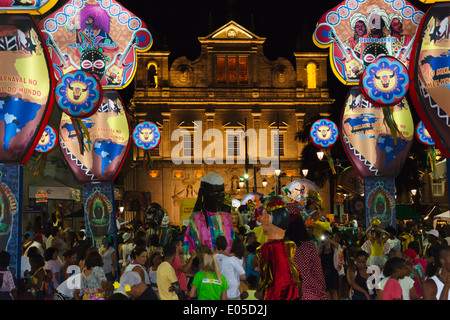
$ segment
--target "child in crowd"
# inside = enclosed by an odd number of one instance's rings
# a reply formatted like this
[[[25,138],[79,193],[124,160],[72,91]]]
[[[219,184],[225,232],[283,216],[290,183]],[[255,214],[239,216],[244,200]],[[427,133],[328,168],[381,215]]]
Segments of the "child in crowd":
[[[406,264],[404,259],[395,257],[386,262],[385,267],[384,265],[383,274],[387,277],[391,277],[387,281],[384,287],[383,292],[383,300],[403,300],[402,288],[399,282],[399,279],[403,279],[407,274],[406,270]]]

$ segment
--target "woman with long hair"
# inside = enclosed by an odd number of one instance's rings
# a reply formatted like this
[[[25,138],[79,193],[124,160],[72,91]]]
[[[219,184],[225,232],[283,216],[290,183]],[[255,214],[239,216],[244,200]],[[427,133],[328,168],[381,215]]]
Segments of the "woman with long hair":
[[[226,278],[220,273],[219,266],[216,255],[210,250],[206,250],[202,257],[203,264],[202,266],[202,270],[196,273],[191,288],[190,294],[191,298],[196,298],[199,300],[227,300],[227,292],[228,286]]]
[[[320,259],[314,243],[305,226],[302,217],[299,217],[290,222],[286,231],[286,238],[295,243],[296,247],[294,261],[299,271],[299,275],[302,280],[302,295],[301,300],[329,300],[326,291],[325,279],[323,273]]]

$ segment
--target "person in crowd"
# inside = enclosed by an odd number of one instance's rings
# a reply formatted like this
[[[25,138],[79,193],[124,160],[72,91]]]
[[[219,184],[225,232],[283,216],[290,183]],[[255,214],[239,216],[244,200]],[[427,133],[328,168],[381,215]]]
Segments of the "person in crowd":
[[[134,247],[138,247],[138,246],[146,248],[147,252],[148,250],[146,238],[146,232],[142,230],[137,230],[135,233],[134,240],[133,238]]]
[[[360,250],[355,254],[354,261],[354,265],[350,265],[347,272],[347,280],[351,288],[350,300],[375,300],[377,293],[369,289],[368,282],[372,274],[368,272],[367,267],[368,254],[364,250]]]
[[[408,248],[414,250],[415,256],[414,261],[412,261],[416,264],[420,264],[421,265],[423,270],[426,270],[427,264],[427,263],[426,259],[421,258],[421,248],[419,243],[415,241],[409,243]]]
[[[120,261],[123,270],[124,270],[131,260],[130,255],[131,251],[134,247],[135,246],[132,240],[131,233],[126,232],[122,235],[123,243],[119,249],[120,259],[119,263]]]
[[[10,253],[6,251],[1,251],[0,254],[0,300],[17,300],[17,289],[14,281],[14,277],[11,271],[7,270],[10,263],[11,257]]]
[[[390,236],[388,232],[377,227],[372,223],[370,227],[366,230],[365,234],[367,238],[370,243],[370,256],[368,260],[368,265],[377,265],[382,269],[386,261],[385,254],[385,245]]]
[[[307,230],[302,218],[303,217],[299,217],[289,223],[288,228],[286,231],[286,238],[294,242],[296,246],[294,261],[299,271],[299,275],[302,280],[302,295],[301,300],[330,300],[326,292],[326,285],[320,258],[310,234]],[[247,278],[250,276],[250,273]]]
[[[437,246],[441,246],[441,244],[439,241],[439,237],[440,237],[439,233],[436,229],[432,229],[432,230],[426,232],[427,236],[428,243],[426,247],[424,249],[424,256],[427,256],[427,250],[431,249],[430,248],[430,247]]]
[[[23,235],[22,246],[22,255],[24,255],[29,246],[33,243],[33,234],[31,232],[27,232]]]
[[[219,265],[215,254],[210,250],[205,251],[202,257],[203,265],[202,270],[196,273],[191,287],[190,296],[199,300],[227,300],[227,294],[228,284],[225,276],[220,273]]]
[[[44,251],[45,267],[44,265],[45,270],[49,270],[52,276],[53,286],[54,288],[58,287],[61,281],[61,265],[60,265],[58,260],[59,258],[57,249],[53,247],[49,247]]]
[[[240,300],[240,293],[239,289],[240,281],[244,281],[246,279],[245,272],[241,261],[236,256],[228,254],[227,250],[228,244],[226,238],[223,236],[217,236],[215,243],[216,251],[216,255],[219,266],[219,270],[221,274],[225,276],[228,285],[227,294],[227,300]]]
[[[180,285],[181,293],[180,291],[179,298],[181,300],[188,300],[187,292],[188,288],[187,287],[187,274],[191,268],[193,259],[196,257],[196,251],[194,250],[190,251],[190,256],[185,263],[182,262],[183,248],[183,238],[175,238],[173,241],[175,245],[176,249],[176,253],[175,258],[172,263],[172,266],[174,269]]]
[[[39,253],[39,251],[37,247],[31,247],[30,250],[28,250],[26,255],[21,257],[21,269],[20,278],[25,278],[24,273],[27,269],[29,271],[31,270],[31,266],[29,261],[31,256]]]
[[[52,246],[52,242],[55,237],[56,239],[59,232],[59,228],[55,226],[50,229],[49,235],[45,243],[45,248],[50,248]]]
[[[422,296],[423,284],[424,279],[425,275],[425,270],[420,263],[416,262],[415,259],[417,255],[415,251],[413,249],[409,248],[403,252],[403,259],[405,260],[407,267],[409,271],[408,276],[414,280],[414,287],[419,297]]]
[[[247,251],[247,257],[244,264],[246,276],[246,280],[250,275],[256,276],[258,284],[259,282],[259,261],[256,255],[256,249],[260,246],[259,242],[253,242],[253,243],[249,245],[246,247]]]
[[[150,256],[149,270],[149,274],[151,286],[154,292],[159,296],[157,284],[157,270],[162,261],[162,254],[158,251],[154,251]]]
[[[133,271],[127,271],[121,276],[120,281],[120,286],[124,287],[127,295],[133,300],[158,300],[158,296],[156,295],[151,286],[146,285],[142,280],[142,277],[137,272]]]
[[[338,248],[339,244],[333,241],[329,232],[324,232],[324,238],[320,247],[319,248],[319,254],[323,273],[325,278],[326,288],[327,291],[332,300],[339,300],[338,292],[339,286],[339,275],[337,270],[334,264],[334,259],[335,249]]]
[[[72,275],[73,275],[75,270],[79,270],[78,266],[77,265],[77,255],[75,250],[71,249],[67,249],[64,253],[64,261],[62,266],[61,267],[61,281],[65,281],[66,280]]]
[[[389,250],[395,250],[399,251],[402,249],[401,245],[401,241],[396,237],[397,233],[395,229],[391,226],[389,226],[385,228],[385,231],[389,233],[389,238],[387,239],[387,243],[389,243]]]
[[[181,290],[179,282],[172,264],[177,254],[177,250],[174,244],[171,242],[163,246],[163,261],[159,266],[157,270],[157,280],[158,292],[161,300],[179,300],[178,294]]]
[[[426,280],[423,287],[423,300],[449,300],[450,280],[450,247],[446,246],[447,247],[441,247],[438,252],[438,262],[437,262],[440,267],[440,271]]]
[[[403,300],[417,300],[421,298],[417,294],[416,290],[414,287],[414,280],[408,276],[398,279],[398,281],[402,289],[402,296]],[[387,277],[382,274],[380,276],[380,281],[378,281],[377,296],[376,300],[383,300],[383,293],[384,287],[386,283],[390,277]],[[395,257],[398,258],[402,258],[403,256],[402,251],[393,249],[389,252],[387,258],[389,260]],[[405,262],[405,269],[406,274],[410,274],[409,268]]]
[[[74,294],[75,300],[89,300],[104,299],[105,297],[106,286],[107,280],[104,271],[102,267],[103,263],[102,257],[94,247],[87,252],[85,260],[84,267],[81,272],[80,284],[80,289],[75,289]]]
[[[439,259],[439,251],[441,250],[442,246],[438,243],[434,244],[436,245],[431,246],[425,250],[425,258],[427,262],[427,266],[425,272],[426,278],[430,278],[436,275],[438,272],[440,268]]]
[[[45,300],[44,281],[47,273],[45,269],[44,270],[45,262],[43,256],[39,254],[35,254],[30,256],[30,260],[31,269],[30,271],[26,270],[24,274],[29,281],[30,292],[32,300]]]
[[[403,300],[403,291],[398,279],[403,279],[407,274],[407,270],[405,261],[401,258],[395,257],[388,260],[384,266],[383,273],[386,277],[390,277],[389,278],[384,286],[383,291],[383,300]]]
[[[106,279],[110,282],[114,282],[116,278],[117,272],[117,268],[116,251],[114,245],[114,237],[110,234],[108,234],[102,238],[102,248],[99,249],[99,253],[101,254],[103,261],[103,269],[106,275]]]
[[[26,256],[30,248],[35,247],[37,247],[39,252],[42,256],[42,257],[44,256],[43,239],[43,235],[39,233],[36,233],[33,238],[33,242],[30,246],[29,244],[27,251],[26,249],[25,254]]]
[[[150,285],[150,279],[148,271],[146,266],[148,255],[146,248],[141,246],[138,246],[133,249],[132,250],[130,254],[131,260],[130,264],[125,268],[124,272],[130,271],[134,271],[141,275],[142,280],[146,285]]]
[[[252,243],[257,242],[257,237],[255,233],[255,232],[252,231],[248,233],[247,232],[246,237],[245,246],[251,245]]]

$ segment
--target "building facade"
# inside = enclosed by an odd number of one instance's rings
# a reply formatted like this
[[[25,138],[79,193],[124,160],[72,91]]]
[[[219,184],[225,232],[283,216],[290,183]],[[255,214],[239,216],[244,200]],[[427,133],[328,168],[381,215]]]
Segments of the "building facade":
[[[124,192],[149,192],[151,202],[156,202],[167,210],[172,224],[181,224],[197,196],[201,177],[210,172],[217,172],[225,179],[225,191],[235,199],[242,199],[247,193],[256,192],[268,194],[276,187],[287,185],[292,181],[303,178],[300,162],[303,145],[294,138],[311,116],[319,114],[326,117],[334,100],[330,98],[327,83],[328,53],[307,52],[295,53],[295,64],[282,57],[270,62],[265,56],[263,49],[265,38],[259,37],[235,22],[231,21],[208,36],[198,38],[201,45],[201,53],[194,62],[184,57],[177,58],[169,65],[169,52],[152,52],[138,53],[138,66],[134,81],[135,89],[129,107],[133,128],[138,122],[149,121],[156,123],[162,133],[159,147],[150,151],[152,164],[150,169],[143,165],[144,152],[133,145],[123,168]],[[321,193],[329,213],[329,186],[325,185]],[[273,173],[278,166],[282,173],[279,182]],[[248,176],[243,187],[239,187],[239,182],[246,172]],[[262,183],[264,179],[268,182],[265,188]],[[142,219],[142,207],[140,213],[138,219]]]

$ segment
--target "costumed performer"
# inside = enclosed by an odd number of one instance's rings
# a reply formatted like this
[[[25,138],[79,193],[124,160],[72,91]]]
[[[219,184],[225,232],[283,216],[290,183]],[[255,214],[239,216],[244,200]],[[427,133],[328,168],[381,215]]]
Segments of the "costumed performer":
[[[223,178],[218,173],[208,173],[200,179],[201,182],[196,203],[194,207],[194,211],[189,218],[183,244],[183,254],[187,256],[191,251],[202,245],[207,245],[212,251],[214,248],[214,243],[217,236],[222,235],[227,239],[228,245],[228,252],[235,237],[232,218],[230,214],[222,211],[225,195]]]
[[[332,231],[330,222],[326,220],[325,215],[323,211],[323,202],[321,198],[319,193],[311,189],[308,193],[307,210],[309,210],[309,215],[314,222],[314,228],[313,235],[318,239],[323,241],[322,237],[325,231]]]
[[[298,271],[293,260],[295,255],[296,246],[294,242],[290,241],[284,240],[286,230],[289,224],[290,219],[290,215],[286,207],[286,203],[283,196],[273,196],[265,201],[262,219],[262,225],[268,237],[268,241],[256,249],[256,255],[260,262],[260,284],[257,291],[261,292],[266,300],[295,300],[301,298],[302,294],[301,287],[301,282]]]

